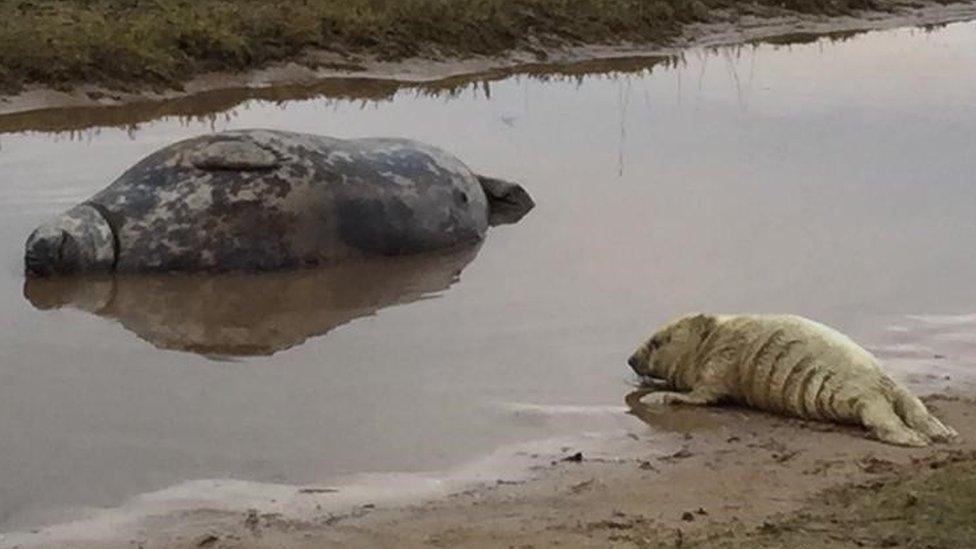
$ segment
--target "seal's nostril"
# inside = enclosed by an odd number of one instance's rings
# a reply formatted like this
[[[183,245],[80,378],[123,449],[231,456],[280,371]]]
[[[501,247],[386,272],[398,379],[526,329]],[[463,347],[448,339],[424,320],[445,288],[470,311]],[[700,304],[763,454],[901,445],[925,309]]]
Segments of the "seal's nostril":
[[[632,368],[636,368],[637,367],[638,361],[636,356],[632,356],[627,361],[628,365]]]

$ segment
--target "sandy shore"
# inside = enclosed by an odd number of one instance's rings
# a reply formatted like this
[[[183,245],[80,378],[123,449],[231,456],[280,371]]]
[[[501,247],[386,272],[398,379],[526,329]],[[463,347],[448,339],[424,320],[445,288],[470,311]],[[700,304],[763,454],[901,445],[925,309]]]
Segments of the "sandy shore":
[[[892,480],[901,474],[960,458],[972,460],[976,445],[976,402],[936,398],[928,401],[940,416],[960,429],[963,442],[919,451],[883,445],[865,438],[858,430],[783,419],[736,409],[648,411],[640,417],[658,430],[669,430],[667,445],[680,442],[680,449],[673,452],[648,451],[661,443],[637,434],[643,452],[585,455],[581,462],[556,461],[535,480],[516,484],[504,483],[412,507],[375,511],[361,517],[352,516],[329,527],[298,527],[269,520],[254,535],[226,532],[227,546],[268,547],[296,544],[309,547],[589,547],[692,546],[725,536],[734,541],[797,511],[816,507],[815,495],[835,486]],[[812,538],[812,546],[825,546],[825,538]]]
[[[852,520],[850,511],[823,495],[843,486],[845,502],[855,501],[860,492],[874,493],[953,463],[961,462],[972,471],[976,465],[976,400],[935,395],[926,399],[929,408],[961,433],[958,442],[921,449],[902,448],[875,442],[858,428],[789,419],[738,408],[651,408],[636,404],[637,391],[628,396],[634,414],[650,428],[633,430],[580,439],[570,446],[542,446],[515,452],[529,467],[524,471],[483,463],[475,467],[489,475],[465,484],[459,475],[426,482],[427,495],[412,503],[388,499],[389,494],[405,488],[395,477],[359,486],[350,494],[346,487],[281,487],[266,492],[243,486],[234,510],[204,503],[206,487],[202,487],[198,505],[145,516],[136,523],[102,519],[32,535],[19,535],[0,544],[12,547],[223,547],[246,548],[299,547],[695,547],[787,546],[848,547],[854,545],[889,546],[854,527],[872,526],[876,519]],[[799,515],[803,540],[777,543]],[[810,517],[819,517],[827,526],[809,530]],[[330,512],[338,498],[347,504],[342,511]],[[884,536],[898,535],[898,528],[886,528]],[[850,526],[834,526],[839,516]]]
[[[976,19],[976,2],[968,1],[947,5],[929,0],[923,0],[896,8],[890,12],[868,12],[852,16],[827,17],[810,15],[726,17],[716,13],[717,21],[688,25],[681,36],[665,47],[630,44],[585,46],[554,49],[537,48],[532,51],[514,51],[504,56],[438,60],[415,58],[391,62],[366,57],[341,55],[329,52],[309,52],[304,62],[273,65],[262,69],[240,74],[220,73],[205,74],[190,81],[181,90],[149,91],[130,93],[84,85],[68,92],[35,87],[13,96],[0,96],[0,116],[43,110],[70,108],[114,107],[176,100],[222,90],[258,90],[293,87],[294,98],[309,98],[309,86],[331,79],[391,81],[406,83],[431,83],[469,75],[474,79],[486,73],[509,71],[538,63],[561,64],[623,57],[675,55],[690,47],[731,45],[767,40],[782,42],[807,40],[816,35],[841,36],[845,34],[907,26],[934,25]],[[29,122],[14,125],[4,131],[33,129]],[[274,94],[276,100],[288,100],[288,92]],[[245,94],[238,102],[251,98]],[[226,110],[234,105],[221,105]]]

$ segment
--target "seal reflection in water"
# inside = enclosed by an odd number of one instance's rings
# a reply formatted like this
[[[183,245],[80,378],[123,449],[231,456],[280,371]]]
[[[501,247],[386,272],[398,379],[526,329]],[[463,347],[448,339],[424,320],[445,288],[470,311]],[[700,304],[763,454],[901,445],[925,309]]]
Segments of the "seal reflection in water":
[[[25,283],[25,296],[38,309],[70,307],[116,320],[139,337],[162,349],[186,351],[213,357],[268,355],[295,346],[355,319],[373,314],[385,307],[417,301],[445,290],[458,280],[460,272],[477,255],[477,246],[459,250],[397,258],[379,258],[352,262],[335,266],[276,273],[174,274],[91,277],[30,278]]]

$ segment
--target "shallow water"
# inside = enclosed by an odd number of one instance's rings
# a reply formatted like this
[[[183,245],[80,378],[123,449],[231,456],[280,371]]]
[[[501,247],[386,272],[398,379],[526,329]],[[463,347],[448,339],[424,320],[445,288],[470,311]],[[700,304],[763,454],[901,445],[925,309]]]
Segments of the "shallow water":
[[[0,455],[0,533],[72,518],[85,506],[116,506],[132,495],[193,479],[229,478],[301,484],[362,471],[430,471],[471,460],[502,444],[611,427],[646,429],[637,419],[615,413],[630,390],[625,358],[652,326],[688,310],[793,312],[818,318],[852,334],[891,363],[898,376],[926,389],[959,389],[976,362],[976,291],[976,23],[931,30],[899,30],[790,46],[763,45],[689,52],[679,62],[638,61],[519,75],[491,75],[491,82],[452,82],[449,91],[392,86],[358,100],[355,84],[336,97],[286,102],[230,98],[231,112],[145,121],[153,111],[70,112],[0,121],[0,129],[79,128],[108,123],[126,126],[65,133],[23,132],[0,135]],[[97,282],[69,295],[70,307],[51,308],[66,296],[23,286],[22,245],[33,226],[106,185],[137,159],[175,140],[218,129],[266,127],[341,136],[405,136],[445,147],[483,174],[521,181],[539,206],[517,225],[493,228],[481,249],[465,254],[266,279]]]

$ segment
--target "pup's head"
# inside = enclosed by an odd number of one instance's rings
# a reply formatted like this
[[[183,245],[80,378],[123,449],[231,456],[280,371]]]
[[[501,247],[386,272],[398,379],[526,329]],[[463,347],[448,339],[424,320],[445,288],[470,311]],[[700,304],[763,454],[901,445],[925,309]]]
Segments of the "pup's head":
[[[669,323],[652,335],[648,340],[638,347],[628,360],[629,365],[637,375],[643,378],[655,378],[674,383],[673,374],[675,367],[698,349],[718,323],[716,317],[710,315],[698,314],[685,316]]]

